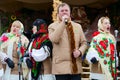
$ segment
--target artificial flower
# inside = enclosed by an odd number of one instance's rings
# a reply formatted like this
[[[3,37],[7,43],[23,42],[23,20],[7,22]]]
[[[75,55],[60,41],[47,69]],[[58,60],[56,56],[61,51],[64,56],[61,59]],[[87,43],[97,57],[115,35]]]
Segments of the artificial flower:
[[[5,35],[3,35],[0,39],[0,41],[4,42],[8,40],[8,37]]]
[[[99,46],[100,45],[96,45],[96,48],[98,52],[99,52],[101,56],[104,56],[104,52],[102,50]]]
[[[106,53],[106,57],[109,57],[110,56],[109,53]]]
[[[115,50],[114,44],[110,44],[110,46],[111,56],[112,62],[114,59],[114,48]]]
[[[100,41],[100,45],[102,46],[105,51],[107,47],[107,46],[104,41]]]
[[[21,46],[20,49],[21,54],[22,52],[22,56],[23,56],[25,51],[25,47]]]
[[[106,65],[107,64],[107,60],[104,60],[104,64]]]

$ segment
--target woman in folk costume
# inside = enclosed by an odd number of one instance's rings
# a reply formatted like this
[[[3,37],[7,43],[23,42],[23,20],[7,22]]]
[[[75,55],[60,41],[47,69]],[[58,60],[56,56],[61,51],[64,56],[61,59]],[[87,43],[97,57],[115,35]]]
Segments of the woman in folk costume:
[[[16,20],[12,23],[10,32],[8,33],[3,34],[0,38],[0,59],[2,66],[0,69],[4,69],[4,73],[2,79],[0,80],[20,80],[21,77],[21,80],[27,76],[27,73],[26,75],[22,75],[23,74],[24,74],[22,70],[23,70],[23,67],[26,69],[27,69],[27,64],[26,66],[22,66],[22,68],[19,70],[21,70],[21,74],[19,74],[23,76],[20,77],[19,79],[18,63],[20,59],[24,54],[24,52],[26,48],[27,44],[28,46],[29,41],[22,33],[24,29],[23,24],[18,20]]]
[[[51,75],[51,59],[50,55],[52,51],[52,44],[49,39],[48,36],[47,26],[46,22],[42,19],[37,19],[33,22],[33,26],[32,30],[33,32],[32,39],[29,46],[28,51],[29,51],[29,55],[30,57],[26,59],[26,64],[27,62],[28,68],[32,69],[31,70],[31,80],[55,80],[55,77]]]
[[[89,49],[86,57],[87,59],[91,64],[91,69],[90,78],[94,80],[94,79],[97,80],[95,79],[100,80],[114,80],[114,79],[116,76],[115,61],[115,56],[114,58],[115,51],[114,53],[115,49],[115,45],[116,47],[115,43],[116,41],[114,37],[110,32],[110,26],[111,28],[110,19],[107,17],[101,17],[98,22],[98,31],[94,32],[93,34],[93,38],[91,42],[90,47]],[[116,61],[117,63],[118,61],[118,56]]]
[[[0,80],[2,80],[3,74],[4,72],[2,67],[2,63],[0,61]]]

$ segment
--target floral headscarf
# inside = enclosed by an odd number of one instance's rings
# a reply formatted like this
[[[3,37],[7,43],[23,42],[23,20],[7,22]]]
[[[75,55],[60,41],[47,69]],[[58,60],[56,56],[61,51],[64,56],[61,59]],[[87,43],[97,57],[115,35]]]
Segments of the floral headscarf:
[[[36,33],[46,33],[47,31],[47,26],[46,22],[42,19],[37,19],[33,22],[33,26],[37,26],[37,30],[38,32]]]

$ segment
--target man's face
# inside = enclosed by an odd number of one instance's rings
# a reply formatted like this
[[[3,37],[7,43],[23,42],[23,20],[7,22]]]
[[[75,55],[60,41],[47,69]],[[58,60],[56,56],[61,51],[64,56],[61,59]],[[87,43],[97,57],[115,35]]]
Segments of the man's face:
[[[59,11],[58,15],[60,20],[62,20],[62,18],[64,15],[68,15],[66,16],[70,17],[70,10],[68,6],[66,4],[65,6],[61,6],[59,9]]]

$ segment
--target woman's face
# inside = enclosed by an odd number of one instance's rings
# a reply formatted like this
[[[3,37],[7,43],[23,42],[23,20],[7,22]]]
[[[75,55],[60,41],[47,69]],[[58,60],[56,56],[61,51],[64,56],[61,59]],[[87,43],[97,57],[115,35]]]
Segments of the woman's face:
[[[32,31],[34,35],[37,31],[37,26],[33,26]]]
[[[21,26],[19,22],[13,22],[12,26],[11,27],[11,33],[17,35],[21,34],[20,33]]]
[[[110,32],[110,29],[111,25],[109,19],[107,19],[105,18],[102,22],[103,28],[106,33]]]

